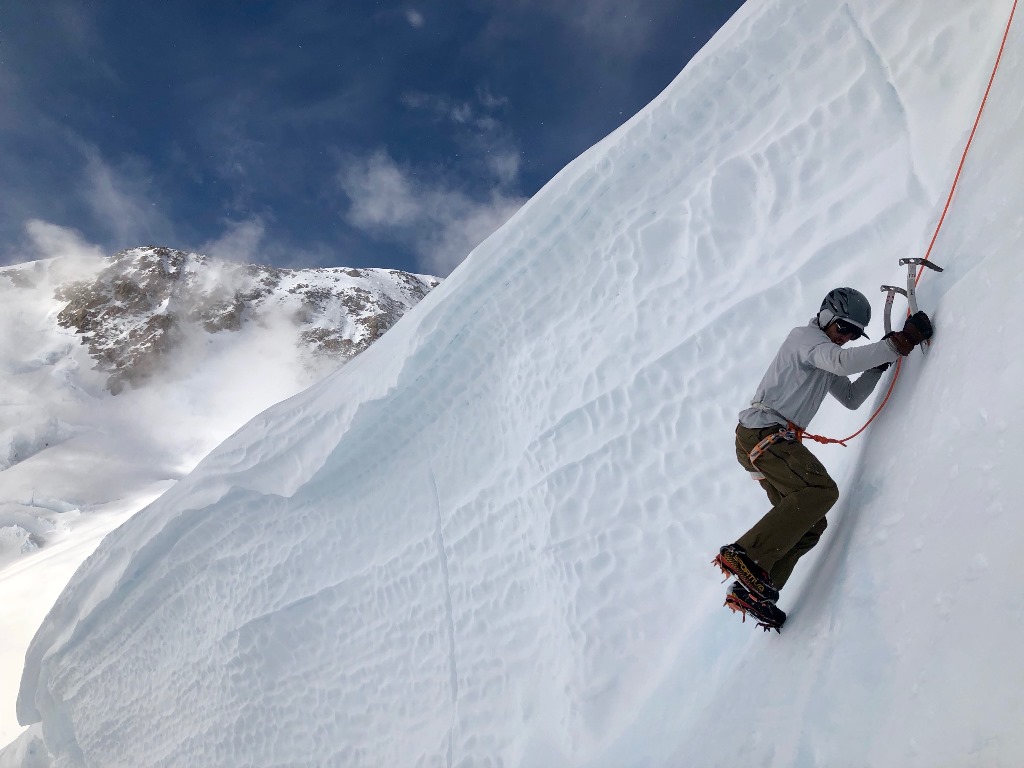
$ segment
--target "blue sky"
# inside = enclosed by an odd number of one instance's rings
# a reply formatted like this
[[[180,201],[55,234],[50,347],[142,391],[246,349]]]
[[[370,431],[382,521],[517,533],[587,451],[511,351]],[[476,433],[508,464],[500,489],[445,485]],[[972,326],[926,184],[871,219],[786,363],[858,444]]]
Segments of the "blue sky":
[[[340,266],[396,268],[445,276],[478,243],[570,161],[621,124],[660,92],[738,7],[738,0],[473,0],[429,0],[400,5],[384,2],[157,0],[16,0],[0,6],[0,260],[9,264],[77,248],[110,253],[135,245],[157,244],[279,266]]]

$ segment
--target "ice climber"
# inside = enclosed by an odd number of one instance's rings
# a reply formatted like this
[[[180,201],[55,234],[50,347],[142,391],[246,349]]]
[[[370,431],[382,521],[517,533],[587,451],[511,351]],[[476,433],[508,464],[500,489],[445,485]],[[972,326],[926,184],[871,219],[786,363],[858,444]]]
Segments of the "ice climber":
[[[754,616],[765,629],[780,629],[786,614],[775,605],[781,588],[786,584],[798,560],[818,543],[827,526],[826,514],[838,499],[838,487],[821,463],[801,442],[802,435],[828,393],[848,408],[856,409],[867,399],[890,364],[932,336],[931,321],[923,311],[909,317],[901,331],[890,333],[877,342],[844,350],[845,344],[864,335],[872,313],[868,298],[852,288],[840,287],[829,292],[809,324],[791,330],[758,386],[750,407],[740,412],[735,442],[738,461],[761,485],[773,507],[734,543],[722,547],[714,562],[728,575],[735,577],[725,601],[729,607]],[[849,375],[864,372],[852,382]]]

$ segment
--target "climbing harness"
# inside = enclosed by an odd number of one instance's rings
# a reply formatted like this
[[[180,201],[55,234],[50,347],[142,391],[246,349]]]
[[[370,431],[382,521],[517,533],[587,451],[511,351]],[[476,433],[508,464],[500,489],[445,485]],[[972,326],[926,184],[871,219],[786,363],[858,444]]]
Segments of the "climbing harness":
[[[756,461],[773,445],[780,442],[801,442],[804,432],[791,423],[786,427],[782,427],[777,431],[773,432],[758,442],[748,454],[748,459],[752,467],[756,468]],[[751,473],[755,475],[755,479],[760,479],[756,475],[761,473]]]
[[[797,442],[802,443],[805,438],[823,444],[839,444],[846,448],[846,442],[853,437],[842,440],[812,434],[788,421],[787,425],[770,434],[757,443],[748,454],[748,460],[755,471],[749,472],[756,481],[765,478],[756,468],[756,461],[773,445],[780,442],[786,442],[790,443]]]

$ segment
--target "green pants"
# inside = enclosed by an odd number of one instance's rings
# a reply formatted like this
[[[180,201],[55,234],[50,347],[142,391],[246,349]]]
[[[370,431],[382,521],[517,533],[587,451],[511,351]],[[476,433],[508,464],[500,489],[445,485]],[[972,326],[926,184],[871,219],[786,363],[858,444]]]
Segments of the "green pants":
[[[780,589],[788,580],[798,560],[818,543],[827,526],[825,515],[838,499],[838,488],[823,466],[802,443],[782,441],[774,443],[757,459],[756,468],[750,464],[748,454],[762,439],[779,430],[779,426],[751,430],[739,424],[736,431],[736,446],[738,462],[749,472],[758,471],[763,477],[759,482],[774,507],[736,542],[760,565],[768,571],[775,586]]]

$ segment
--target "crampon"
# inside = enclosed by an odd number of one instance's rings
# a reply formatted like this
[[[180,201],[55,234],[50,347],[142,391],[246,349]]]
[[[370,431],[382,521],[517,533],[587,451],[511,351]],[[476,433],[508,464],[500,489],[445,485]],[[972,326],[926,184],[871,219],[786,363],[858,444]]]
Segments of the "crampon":
[[[757,621],[757,626],[766,631],[774,630],[779,633],[786,620],[786,614],[772,602],[758,597],[747,590],[738,580],[732,584],[726,597],[724,605],[734,612],[739,612],[744,622],[748,614]]]

